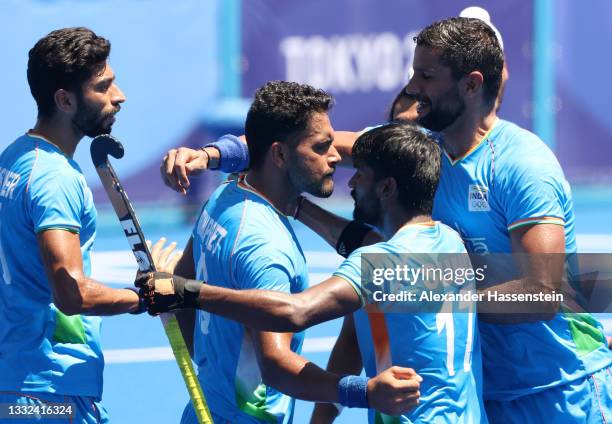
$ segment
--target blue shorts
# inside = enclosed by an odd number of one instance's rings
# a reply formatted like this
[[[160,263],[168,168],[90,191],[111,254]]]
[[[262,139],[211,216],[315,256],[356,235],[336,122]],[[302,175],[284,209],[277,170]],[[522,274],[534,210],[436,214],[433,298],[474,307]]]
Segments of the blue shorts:
[[[259,420],[255,418],[241,413],[231,419],[225,418],[211,411],[211,416],[214,424],[259,424],[264,422]],[[181,418],[180,424],[198,424],[197,416],[191,402],[186,405]]]
[[[612,424],[612,367],[607,367],[586,377],[562,386],[555,387],[530,395],[520,397],[510,401],[501,401],[493,400],[485,401],[485,407],[490,424],[512,424],[516,423],[529,424],[553,423],[558,424]]]
[[[56,394],[37,392],[20,392],[0,391],[0,403],[5,404],[13,404],[23,406],[34,406],[49,403],[60,403],[71,404],[73,409],[73,417],[64,419],[58,417],[50,418],[38,418],[33,414],[30,419],[23,416],[14,419],[8,418],[4,418],[0,419],[1,424],[25,424],[29,423],[44,424],[105,424],[109,423],[108,415],[105,409],[97,399],[87,397],[69,396]]]

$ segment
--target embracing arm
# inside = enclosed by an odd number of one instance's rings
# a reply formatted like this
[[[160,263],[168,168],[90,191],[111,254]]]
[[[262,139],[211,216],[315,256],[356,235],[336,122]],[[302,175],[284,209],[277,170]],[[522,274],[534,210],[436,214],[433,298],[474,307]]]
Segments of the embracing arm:
[[[528,293],[537,293],[550,294],[554,291],[560,292],[563,277],[565,260],[565,244],[564,227],[560,225],[548,224],[536,224],[518,228],[510,232],[513,253],[521,272],[522,278],[494,285],[478,291],[485,294],[485,299],[489,292],[497,292],[501,294]],[[515,302],[481,302],[479,306],[479,318],[486,322],[502,324],[510,324],[553,319],[559,307],[559,302],[543,302],[526,302],[522,304]]]
[[[256,352],[263,379],[266,384],[292,397],[310,401],[329,402],[336,403],[340,401],[338,388],[341,375],[324,370],[289,349],[293,333],[269,333],[263,332],[254,334]],[[411,368],[391,367],[374,378],[366,380],[367,402],[370,407],[392,415],[400,415],[417,405],[420,394],[419,389],[422,379]]]
[[[343,325],[339,336],[332,350],[326,370],[339,375],[359,375],[363,367],[356,334],[353,315],[351,314],[344,318]],[[339,414],[338,408],[334,405],[329,403],[317,403],[314,408],[310,423],[313,424],[325,424],[333,422]]]
[[[306,198],[303,198],[299,210],[298,219],[321,237],[336,250],[341,236],[347,237],[349,234],[343,234],[347,227],[352,222],[347,219],[339,216],[320,207]],[[347,256],[354,249],[363,245],[370,245],[379,242],[383,240],[383,236],[373,228],[354,223],[353,226],[358,226],[359,236],[351,244],[351,251],[345,252],[344,256]]]
[[[227,135],[201,149],[194,149],[187,147],[180,147],[176,149],[170,149],[162,159],[160,166],[160,172],[162,179],[167,186],[185,195],[190,186],[189,176],[196,175],[207,169],[220,169],[225,172],[237,172],[242,171],[248,167],[249,159],[246,147],[246,139],[244,135],[238,137]],[[352,166],[352,147],[360,132],[336,131],[334,137],[334,145],[342,158],[340,164],[348,167]]]
[[[242,323],[254,329],[280,332],[299,331],[319,323],[346,315],[360,308],[362,304],[361,298],[350,284],[340,277],[332,277],[300,293],[290,294],[278,291],[254,289],[246,290],[234,290],[207,284],[199,281],[190,280],[164,273],[150,273],[139,282],[142,296],[150,301],[149,312],[154,314],[181,308],[198,308]]]
[[[88,315],[112,315],[137,311],[139,307],[139,297],[134,291],[123,289],[114,289],[105,286],[84,275],[83,270],[79,234],[60,229],[51,229],[42,231],[37,235],[39,248],[47,276],[52,286],[53,301],[60,311],[67,315],[83,314]]]
[[[352,158],[352,149],[355,142],[361,133],[362,132],[335,131],[333,144],[336,149],[341,156],[341,160],[340,165],[348,167],[353,167]]]

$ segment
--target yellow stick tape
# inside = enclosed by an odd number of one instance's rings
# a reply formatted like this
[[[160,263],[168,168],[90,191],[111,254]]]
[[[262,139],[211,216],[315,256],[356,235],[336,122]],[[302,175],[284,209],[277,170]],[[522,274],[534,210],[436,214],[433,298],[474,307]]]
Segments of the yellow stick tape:
[[[180,330],[178,323],[174,314],[166,313],[161,316],[165,331],[169,341],[177,363],[182,374],[195,411],[200,424],[213,424],[212,418],[209,409],[195,373],[191,359]]]

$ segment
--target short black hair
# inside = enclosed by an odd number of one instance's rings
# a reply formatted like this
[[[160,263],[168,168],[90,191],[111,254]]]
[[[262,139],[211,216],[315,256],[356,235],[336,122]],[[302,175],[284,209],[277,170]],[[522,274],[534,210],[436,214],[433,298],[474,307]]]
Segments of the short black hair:
[[[482,20],[473,18],[454,17],[433,23],[425,28],[414,38],[416,45],[439,50],[441,54],[441,62],[450,68],[454,77],[458,79],[474,71],[478,71],[482,73],[484,79],[483,86],[485,100],[493,107],[501,85],[503,62],[503,53],[497,37],[492,28]]]
[[[270,81],[256,91],[254,100],[248,112],[245,125],[245,132],[250,158],[250,167],[255,168],[262,166],[266,153],[274,141],[287,142],[306,129],[313,113],[320,112],[326,112],[331,108],[333,101],[332,97],[324,91],[308,85],[282,81]]]
[[[105,69],[107,59],[110,53],[111,46],[108,40],[97,35],[89,29],[82,27],[57,29],[39,40],[29,52],[27,77],[31,92],[37,104],[39,116],[51,116],[55,109],[54,94],[59,89],[65,89],[76,92],[80,96],[82,84],[91,77],[100,73]]]
[[[398,198],[401,205],[408,211],[413,213],[431,215],[435,193],[439,183],[440,167],[440,150],[438,144],[424,132],[422,128],[414,124],[402,122],[393,122],[363,133],[355,142],[352,152],[353,160],[362,162],[373,170],[377,180],[391,177],[395,179],[398,189]]]

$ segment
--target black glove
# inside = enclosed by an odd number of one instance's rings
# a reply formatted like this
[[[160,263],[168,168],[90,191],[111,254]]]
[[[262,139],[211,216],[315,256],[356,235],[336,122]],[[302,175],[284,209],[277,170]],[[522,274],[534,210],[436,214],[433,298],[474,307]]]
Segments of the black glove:
[[[138,275],[135,283],[136,287],[140,287],[139,294],[145,301],[148,305],[148,311],[150,315],[155,315],[177,309],[188,308],[198,308],[198,299],[200,288],[203,284],[201,281],[189,280],[179,276],[163,272],[155,272]]]

